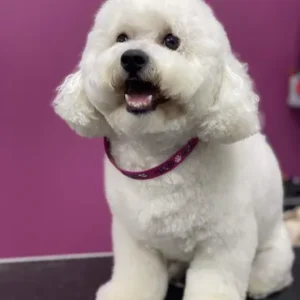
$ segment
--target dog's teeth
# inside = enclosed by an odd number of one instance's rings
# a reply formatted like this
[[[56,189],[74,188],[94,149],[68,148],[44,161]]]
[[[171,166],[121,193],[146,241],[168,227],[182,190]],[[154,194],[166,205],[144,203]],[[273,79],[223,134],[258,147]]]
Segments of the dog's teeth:
[[[137,102],[129,102],[129,105],[136,108],[140,108],[140,107],[144,106],[143,103]]]
[[[133,95],[125,94],[125,99],[128,105],[133,108],[140,109],[144,109],[150,106],[154,97],[152,95],[146,96],[148,95]]]

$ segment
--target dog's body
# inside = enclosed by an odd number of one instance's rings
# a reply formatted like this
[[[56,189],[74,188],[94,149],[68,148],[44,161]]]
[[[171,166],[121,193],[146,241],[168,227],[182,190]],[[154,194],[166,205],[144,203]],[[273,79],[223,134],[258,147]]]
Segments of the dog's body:
[[[173,274],[174,263],[178,264],[179,271],[192,262],[198,250],[204,267],[209,269],[209,262],[220,264],[219,259],[229,259],[225,262],[232,268],[238,263],[237,277],[241,284],[246,283],[254,255],[256,257],[250,280],[250,293],[255,296],[264,296],[272,292],[279,290],[289,283],[290,277],[291,250],[282,215],[282,196],[281,176],[277,162],[270,148],[261,134],[257,134],[245,140],[229,145],[200,144],[192,155],[180,166],[168,174],[153,180],[138,181],[125,177],[107,160],[106,165],[106,175],[107,197],[116,222],[121,223],[130,236],[144,246],[158,250],[172,267],[169,271],[169,276],[176,276],[181,274]],[[113,141],[114,156],[119,166],[129,170],[140,169],[147,169],[162,162],[180,146],[170,147],[172,141],[159,142],[145,139],[140,142],[134,141]],[[131,249],[132,258],[124,271],[134,267],[135,250]],[[140,267],[142,272],[146,271],[145,266],[137,260],[136,267]],[[198,279],[205,284],[214,284],[213,280],[208,282]],[[160,277],[161,273],[151,275]],[[126,248],[126,243],[119,248]],[[116,228],[113,234],[118,235]],[[223,269],[222,263],[218,268]],[[260,255],[265,258],[260,260]]]
[[[190,262],[197,246],[205,247],[211,239],[220,244],[217,248],[227,247],[232,248],[232,242],[225,240],[226,233],[230,235],[232,239],[240,238],[239,233],[250,237],[253,233],[253,242],[263,249],[270,238],[275,227],[282,224],[282,199],[281,178],[277,163],[263,136],[258,134],[246,140],[230,145],[217,146],[206,144],[200,144],[187,160],[177,168],[171,172],[155,179],[140,181],[125,177],[107,160],[106,165],[106,177],[107,197],[114,216],[124,225],[133,237],[144,244],[161,251],[168,260]],[[145,148],[145,141],[140,144],[136,142],[125,143],[115,142],[115,156],[120,166],[132,170],[138,165],[145,169],[158,164],[166,158],[167,154],[159,156],[157,152],[157,143],[150,141]],[[257,227],[257,231],[253,232],[253,226]]]
[[[115,168],[107,158],[105,166],[107,198],[113,215],[113,237],[115,264],[112,280],[99,289],[97,300],[162,300],[166,293],[168,282],[187,268],[185,300],[205,299],[210,300],[244,300],[247,290],[253,297],[263,297],[287,286],[292,282],[291,269],[294,253],[283,221],[282,204],[283,195],[280,171],[276,159],[264,138],[259,132],[257,105],[258,100],[245,69],[232,54],[225,32],[206,4],[199,0],[180,1],[176,0],[109,0],[99,13],[88,41],[79,70],[65,80],[55,101],[55,111],[78,133],[86,137],[109,136],[112,148],[112,155],[119,167],[132,171],[145,170],[160,164],[171,156],[192,137],[197,137],[201,140],[195,149],[185,161],[171,172],[150,180],[136,180],[125,176]]]

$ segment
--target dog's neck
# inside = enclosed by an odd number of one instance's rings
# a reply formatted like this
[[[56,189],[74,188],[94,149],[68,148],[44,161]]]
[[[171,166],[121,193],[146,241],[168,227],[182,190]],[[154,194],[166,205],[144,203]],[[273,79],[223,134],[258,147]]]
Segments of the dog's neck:
[[[112,147],[111,152],[117,165],[121,168],[133,171],[139,171],[151,168],[162,163],[182,147],[191,137],[187,135],[180,136],[175,134],[173,135],[146,135],[142,137],[130,138],[129,137],[117,136],[110,137],[110,142]]]

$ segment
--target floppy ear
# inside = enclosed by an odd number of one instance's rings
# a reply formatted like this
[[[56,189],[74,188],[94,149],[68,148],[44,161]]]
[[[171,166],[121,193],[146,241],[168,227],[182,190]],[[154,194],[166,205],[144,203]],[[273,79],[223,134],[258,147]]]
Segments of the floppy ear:
[[[247,73],[247,69],[245,65],[242,65],[231,53],[225,63],[222,81],[214,103],[204,118],[204,119],[200,126],[199,137],[205,141],[213,141],[223,143],[232,143],[246,138],[258,132],[260,129],[258,109],[258,104],[259,98],[253,89],[252,81]]]
[[[80,69],[78,71],[68,76],[57,90],[57,96],[53,102],[53,106],[56,113],[58,115],[76,132],[80,135],[86,137],[97,137],[106,135],[109,129],[109,126],[101,113],[92,105],[87,96],[84,89],[82,75]]]

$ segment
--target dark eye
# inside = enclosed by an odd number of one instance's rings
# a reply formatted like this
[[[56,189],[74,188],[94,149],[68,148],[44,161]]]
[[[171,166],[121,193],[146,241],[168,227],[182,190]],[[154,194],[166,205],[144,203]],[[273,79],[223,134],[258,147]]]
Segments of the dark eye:
[[[164,39],[163,42],[164,45],[168,48],[172,50],[177,50],[179,48],[180,44],[180,39],[177,37],[171,34],[167,34]]]
[[[118,43],[122,43],[128,41],[129,38],[128,37],[125,33],[123,33],[119,35],[116,40]]]

